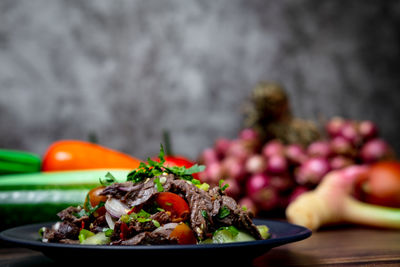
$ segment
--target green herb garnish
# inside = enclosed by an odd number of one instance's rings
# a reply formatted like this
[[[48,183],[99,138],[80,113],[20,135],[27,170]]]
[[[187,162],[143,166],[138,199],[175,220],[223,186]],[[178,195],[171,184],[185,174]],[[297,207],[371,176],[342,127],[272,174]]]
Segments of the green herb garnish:
[[[163,192],[164,190],[164,189],[160,181],[159,177],[156,177],[154,180],[154,182],[156,186],[158,192]]]
[[[225,181],[221,179],[220,181],[219,179],[219,186],[222,192],[224,192],[229,186],[229,184],[224,184]]]
[[[203,211],[202,209],[201,214],[205,219],[208,219],[208,215],[206,211],[204,209]]]
[[[100,184],[104,186],[108,186],[112,184],[117,182],[117,179],[109,172],[108,171],[104,178],[99,178]]]
[[[141,163],[137,169],[129,173],[127,177],[127,181],[139,182],[144,180],[147,178],[151,178],[160,175],[164,173],[171,174],[186,180],[191,181],[196,184],[199,182],[193,178],[192,174],[204,171],[205,166],[200,166],[196,164],[189,168],[183,167],[185,166],[179,167],[178,166],[168,167],[164,166],[165,160],[165,153],[162,144],[160,146],[159,161],[155,161],[148,158],[147,164]]]
[[[227,206],[225,206],[225,205],[221,207],[218,214],[218,218],[221,219],[225,218],[226,217],[230,214],[230,211]]]
[[[89,216],[93,214],[96,210],[104,206],[105,204],[104,202],[100,202],[99,204],[94,207],[93,208],[90,204],[89,194],[87,194],[85,203],[84,204],[84,208],[82,209],[77,213],[73,213],[74,216],[78,218],[80,218],[84,216]]]

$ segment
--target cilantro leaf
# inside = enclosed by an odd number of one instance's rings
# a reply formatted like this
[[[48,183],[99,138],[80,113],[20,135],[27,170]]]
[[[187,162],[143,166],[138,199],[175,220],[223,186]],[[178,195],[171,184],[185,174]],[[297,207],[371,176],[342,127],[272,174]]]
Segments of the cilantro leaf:
[[[137,169],[129,173],[127,177],[127,181],[140,182],[146,179],[161,175],[162,173],[172,174],[176,176],[189,181],[193,181],[194,179],[192,175],[195,173],[205,171],[205,166],[196,164],[188,168],[181,166],[182,167],[176,166],[168,167],[164,165],[166,160],[165,159],[165,154],[164,149],[162,144],[160,144],[159,161],[152,160],[152,159],[148,157],[147,164],[142,162]],[[159,186],[158,189],[162,189]],[[194,182],[197,184],[197,181]]]
[[[107,175],[106,173],[105,178],[99,178],[100,184],[104,186],[108,186],[112,184],[117,182],[116,178],[109,172],[107,172]]]

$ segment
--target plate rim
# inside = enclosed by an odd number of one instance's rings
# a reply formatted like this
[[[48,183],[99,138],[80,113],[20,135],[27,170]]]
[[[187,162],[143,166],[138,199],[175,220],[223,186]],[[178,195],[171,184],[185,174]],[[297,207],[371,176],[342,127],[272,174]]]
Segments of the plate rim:
[[[284,226],[292,229],[295,228],[298,230],[295,234],[286,236],[274,237],[274,232],[271,233],[272,237],[268,239],[242,242],[236,242],[221,244],[205,244],[183,245],[149,245],[127,246],[94,245],[69,244],[53,243],[47,243],[41,242],[38,235],[38,240],[33,240],[29,238],[16,238],[9,235],[19,229],[36,228],[36,226],[38,230],[42,227],[56,223],[54,222],[45,222],[18,226],[4,230],[0,234],[0,240],[16,245],[34,250],[41,251],[44,249],[53,249],[57,248],[87,250],[107,250],[130,251],[134,250],[143,251],[174,251],[178,249],[181,251],[194,250],[204,250],[220,248],[222,249],[227,248],[241,247],[264,246],[271,248],[286,244],[303,240],[311,236],[313,231],[305,227],[287,222],[283,221],[256,218],[252,221],[257,225],[268,225],[268,223],[280,226],[280,227]]]

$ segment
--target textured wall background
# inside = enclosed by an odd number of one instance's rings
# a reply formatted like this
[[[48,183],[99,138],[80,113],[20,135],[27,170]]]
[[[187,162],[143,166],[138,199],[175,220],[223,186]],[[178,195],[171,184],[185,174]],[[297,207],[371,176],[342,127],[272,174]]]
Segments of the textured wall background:
[[[261,80],[274,80],[282,83],[288,90],[296,116],[312,119],[336,115],[377,121],[383,136],[399,151],[400,78],[399,74],[400,56],[400,1],[321,1],[315,0],[281,1],[230,0],[208,1],[123,1],[49,1],[45,0],[29,1],[2,0],[0,6],[0,147],[24,149],[43,154],[50,142],[65,138],[87,139],[89,134],[95,133],[102,144],[143,158],[158,153],[163,128],[171,130],[175,151],[193,158],[219,136],[235,137],[242,121],[240,107],[256,83]]]

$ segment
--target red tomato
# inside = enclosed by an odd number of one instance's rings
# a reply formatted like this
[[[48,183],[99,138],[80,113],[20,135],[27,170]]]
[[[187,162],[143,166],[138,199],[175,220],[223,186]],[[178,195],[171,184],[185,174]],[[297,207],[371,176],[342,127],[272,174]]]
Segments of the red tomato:
[[[90,190],[88,194],[89,198],[90,204],[92,207],[95,207],[101,203],[99,202],[106,202],[107,198],[106,196],[100,195],[100,194],[103,190],[106,187],[102,186],[100,186]],[[97,211],[92,214],[96,217],[99,216],[104,215],[106,211],[104,206],[96,210]],[[87,199],[86,197],[84,206],[86,207],[87,205]]]
[[[170,237],[174,237],[178,239],[178,244],[186,245],[184,244],[195,244],[198,242],[197,241],[191,228],[184,223],[179,223],[181,224],[178,224],[172,232],[171,231]]]
[[[400,162],[394,161],[383,161],[371,165],[371,166],[366,183],[366,187],[367,201],[374,204],[393,207],[400,207]]]
[[[169,192],[162,192],[157,195],[156,202],[161,208],[171,213],[172,221],[176,222],[180,222],[186,220],[189,214],[189,207],[187,203],[183,198],[176,194]]]

